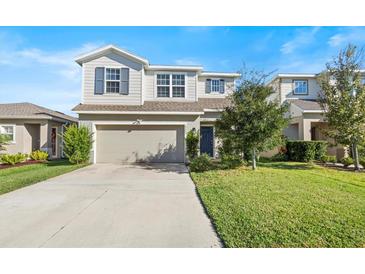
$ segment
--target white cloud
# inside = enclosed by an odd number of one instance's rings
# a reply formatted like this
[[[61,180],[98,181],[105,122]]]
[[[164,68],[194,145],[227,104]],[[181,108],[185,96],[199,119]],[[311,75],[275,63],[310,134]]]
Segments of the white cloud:
[[[284,54],[290,54],[292,53],[297,49],[306,45],[311,44],[314,40],[316,33],[321,29],[318,27],[314,27],[309,29],[298,29],[296,34],[293,39],[287,42],[282,45],[280,51]]]
[[[337,47],[342,46],[349,43],[365,43],[365,30],[362,28],[346,28],[342,30],[344,31],[338,33],[334,35],[329,38],[328,43],[331,47]]]
[[[79,66],[74,61],[75,57],[81,54],[95,49],[101,46],[102,42],[90,43],[86,43],[77,48],[73,48],[68,50],[54,51],[47,51],[37,48],[22,48],[20,40],[16,43],[7,41],[12,41],[12,37],[5,33],[0,33],[0,65],[9,66],[24,67],[35,66],[35,64],[47,65],[50,66],[50,72],[55,73],[60,75],[68,80],[79,80],[81,76]]]
[[[189,58],[183,58],[175,60],[175,64],[178,65],[201,65],[201,64],[197,59],[188,57]]]

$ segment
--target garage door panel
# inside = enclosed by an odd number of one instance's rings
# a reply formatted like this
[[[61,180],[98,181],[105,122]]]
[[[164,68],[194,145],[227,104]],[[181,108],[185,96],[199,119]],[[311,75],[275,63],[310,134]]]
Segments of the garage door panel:
[[[180,162],[184,162],[184,134],[182,126],[97,126],[97,140],[96,149],[97,147],[96,158],[97,162]]]

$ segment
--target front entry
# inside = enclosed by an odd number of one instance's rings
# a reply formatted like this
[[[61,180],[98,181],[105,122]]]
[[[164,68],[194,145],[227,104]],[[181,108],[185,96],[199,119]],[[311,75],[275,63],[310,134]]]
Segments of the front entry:
[[[200,152],[201,154],[205,153],[212,157],[213,157],[213,127],[211,126],[207,126],[205,127],[201,127],[200,130]]]

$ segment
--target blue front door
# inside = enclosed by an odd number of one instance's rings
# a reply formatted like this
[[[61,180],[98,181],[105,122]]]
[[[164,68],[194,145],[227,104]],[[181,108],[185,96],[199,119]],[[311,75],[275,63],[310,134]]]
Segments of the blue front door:
[[[213,127],[201,127],[200,130],[200,152],[201,154],[205,153],[212,157],[213,157]]]

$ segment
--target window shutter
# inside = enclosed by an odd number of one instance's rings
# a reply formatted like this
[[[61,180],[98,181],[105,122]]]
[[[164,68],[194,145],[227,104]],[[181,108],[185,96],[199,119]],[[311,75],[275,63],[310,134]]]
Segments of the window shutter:
[[[95,70],[95,81],[94,94],[103,94],[104,92],[104,67],[96,67]]]
[[[129,94],[129,68],[121,68],[121,75],[120,90],[120,94],[127,95]]]
[[[219,89],[220,93],[224,93],[225,91],[225,83],[224,79],[220,79],[220,85]]]
[[[206,82],[206,93],[211,93],[211,79],[207,79]]]

